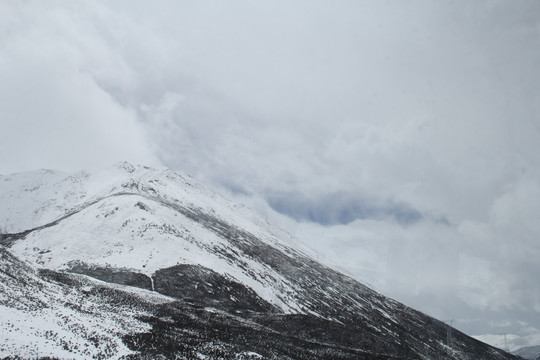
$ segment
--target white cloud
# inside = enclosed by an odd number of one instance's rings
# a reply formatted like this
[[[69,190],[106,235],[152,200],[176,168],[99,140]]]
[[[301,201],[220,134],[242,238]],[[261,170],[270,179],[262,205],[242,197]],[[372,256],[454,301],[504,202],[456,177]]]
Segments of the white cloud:
[[[99,61],[99,67],[111,72],[121,72],[125,70],[124,64],[115,62],[114,50],[97,34],[91,21],[84,17],[84,9],[54,6],[48,7],[31,3],[5,5],[4,17],[11,19],[1,28],[0,69],[0,115],[0,163],[2,172],[11,172],[43,167],[67,169],[96,168],[124,159],[145,163],[158,164],[157,160],[150,150],[145,134],[135,111],[120,104],[97,83],[97,75],[92,73],[92,61]],[[129,78],[129,74],[120,74],[116,79]]]

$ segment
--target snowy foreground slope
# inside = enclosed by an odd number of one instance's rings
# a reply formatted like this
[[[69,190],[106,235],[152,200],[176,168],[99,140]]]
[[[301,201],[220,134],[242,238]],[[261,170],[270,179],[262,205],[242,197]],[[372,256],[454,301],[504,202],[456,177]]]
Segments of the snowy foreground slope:
[[[44,171],[0,176],[0,279],[0,357],[112,358],[251,359],[511,359],[518,358],[469,337],[443,323],[381,295],[352,279],[318,263],[299,249],[289,237],[244,208],[230,203],[187,176],[168,170],[156,170],[122,163],[111,169],[93,174],[82,172],[72,174]]]

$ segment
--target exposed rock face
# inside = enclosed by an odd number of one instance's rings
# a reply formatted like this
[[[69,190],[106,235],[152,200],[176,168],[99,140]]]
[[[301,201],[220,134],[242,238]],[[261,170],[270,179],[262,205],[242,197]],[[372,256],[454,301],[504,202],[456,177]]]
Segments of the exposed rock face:
[[[158,270],[153,276],[154,282],[154,290],[162,294],[208,306],[223,310],[237,312],[245,311],[266,312],[276,312],[279,310],[262,299],[252,290],[241,284],[231,280],[211,270],[198,265],[191,265],[183,264],[172,267]]]
[[[152,290],[152,279],[147,275],[127,270],[117,269],[110,267],[102,267],[93,265],[89,265],[82,262],[74,262],[70,264],[69,272],[87,275],[106,282],[138,287],[143,289]]]

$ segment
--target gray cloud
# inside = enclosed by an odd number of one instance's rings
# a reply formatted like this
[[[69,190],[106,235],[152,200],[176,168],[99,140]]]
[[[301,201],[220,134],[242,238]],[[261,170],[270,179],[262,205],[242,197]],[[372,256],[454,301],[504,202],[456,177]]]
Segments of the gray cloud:
[[[270,194],[267,198],[268,204],[275,210],[281,213],[289,216],[299,221],[310,221],[325,225],[348,224],[358,219],[371,219],[395,221],[402,225],[406,225],[415,223],[422,219],[423,215],[419,212],[402,203],[382,202],[353,195],[344,193],[331,193],[315,199],[311,199],[296,193],[280,193],[276,194]]]
[[[164,1],[124,1],[87,3],[79,1],[53,3],[2,1],[0,9],[0,173],[42,167],[73,169],[102,166],[123,158],[140,163],[161,164],[188,172],[255,206],[360,279],[376,283],[384,292],[449,319],[483,308],[486,318],[540,310],[540,287],[536,283],[539,229],[534,215],[538,214],[540,131],[540,23],[540,5],[535,1],[474,1],[435,2],[418,0],[404,5],[394,1],[310,1],[234,2]],[[453,298],[443,296],[438,310],[429,297],[452,293],[460,299],[458,307],[449,306]],[[296,222],[275,212],[262,199],[289,217],[313,222]]]

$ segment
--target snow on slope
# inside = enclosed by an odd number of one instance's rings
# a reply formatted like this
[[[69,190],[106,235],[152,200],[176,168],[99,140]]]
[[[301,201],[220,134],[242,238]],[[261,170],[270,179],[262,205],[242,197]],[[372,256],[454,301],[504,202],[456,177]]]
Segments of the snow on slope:
[[[206,227],[177,211],[178,206],[193,208],[216,216],[239,228],[246,229],[252,234],[274,246],[293,252],[268,231],[269,226],[264,223],[255,224],[246,219],[246,209],[237,207],[188,177],[168,170],[160,171],[121,163],[114,168],[94,175],[84,172],[73,175],[40,171],[29,180],[22,174],[10,176],[8,191],[2,191],[2,197],[11,199],[18,194],[16,201],[7,201],[2,216],[8,228],[20,231],[43,225],[67,215],[64,219],[53,226],[29,233],[24,242],[15,243],[10,250],[16,255],[33,261],[45,268],[65,270],[76,260],[95,265],[120,267],[149,275],[160,269],[180,264],[197,264],[227,276],[251,288],[262,298],[287,313],[298,311],[298,306],[289,294],[294,293],[293,287],[277,272],[244,254],[238,254],[228,242]],[[34,217],[22,218],[25,212],[30,212]]]
[[[235,226],[247,229],[256,236],[272,237],[271,241],[279,243],[279,239],[285,239],[289,242],[296,242],[290,235],[266,222],[242,205],[236,204],[218,195],[188,175],[166,169],[162,170],[151,169],[145,166],[134,166],[126,162],[121,162],[108,169],[91,173],[84,171],[73,173],[49,170],[44,170],[6,175],[0,175],[0,212],[0,222],[3,232],[14,233],[37,227],[46,224],[70,213],[85,205],[113,194],[124,191],[154,195],[169,201],[177,201],[186,206],[195,206],[205,211],[217,214]]]
[[[17,356],[24,358],[53,357],[71,359],[105,358],[116,359],[131,353],[122,340],[123,335],[148,330],[148,325],[135,318],[149,313],[140,306],[127,305],[116,302],[112,303],[111,299],[101,293],[100,288],[111,288],[114,292],[114,286],[78,275],[72,275],[70,281],[78,286],[68,286],[54,281],[54,273],[49,272],[50,278],[39,273],[28,264],[20,261],[0,246],[0,357]],[[138,289],[135,296],[151,303],[162,303],[172,301],[168,298]]]

